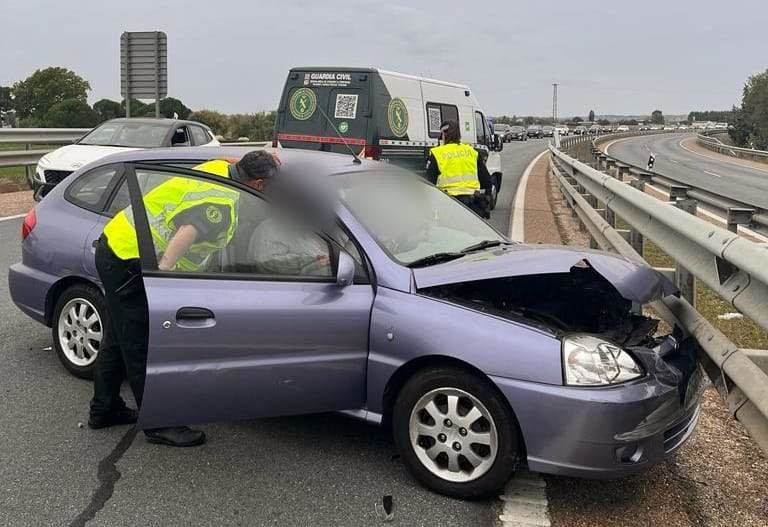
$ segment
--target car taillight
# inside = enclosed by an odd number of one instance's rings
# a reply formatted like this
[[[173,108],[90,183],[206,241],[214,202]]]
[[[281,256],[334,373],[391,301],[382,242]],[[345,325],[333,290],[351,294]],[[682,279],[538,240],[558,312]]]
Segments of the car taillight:
[[[22,226],[22,240],[26,239],[26,238],[32,231],[36,225],[36,215],[35,210],[33,207],[27,214],[24,219]]]
[[[377,146],[367,145],[363,151],[363,157],[366,159],[379,160],[381,155],[381,148]]]

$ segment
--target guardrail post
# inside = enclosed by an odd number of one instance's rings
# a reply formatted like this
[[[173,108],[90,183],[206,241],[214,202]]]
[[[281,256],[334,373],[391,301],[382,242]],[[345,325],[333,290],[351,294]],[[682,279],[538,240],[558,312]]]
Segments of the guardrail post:
[[[678,262],[676,262],[676,269],[675,273],[677,285],[680,290],[682,297],[686,299],[691,305],[695,307],[696,290],[695,283],[695,276],[691,273]],[[697,202],[693,199],[683,197],[675,202],[675,206],[688,213],[696,216],[697,210]]]
[[[730,207],[727,210],[727,229],[732,232],[737,233],[739,224],[747,226],[751,223],[755,210],[750,208]]]
[[[31,181],[30,172],[32,168],[31,165],[25,165],[25,175],[27,179],[28,182]],[[27,151],[31,149],[31,145],[27,142],[25,145],[25,150],[27,150]]]
[[[644,242],[643,235],[638,231],[634,227],[630,226],[629,233],[629,242],[635,252],[642,256],[644,255],[643,246],[644,248]],[[646,183],[643,179],[634,179],[630,181],[630,185],[641,192],[644,192],[644,188]]]

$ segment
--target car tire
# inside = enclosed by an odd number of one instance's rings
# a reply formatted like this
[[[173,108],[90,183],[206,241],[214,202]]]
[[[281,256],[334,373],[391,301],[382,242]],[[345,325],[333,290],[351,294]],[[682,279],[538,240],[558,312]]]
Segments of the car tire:
[[[52,338],[57,355],[63,366],[74,376],[83,379],[92,379],[94,365],[100,344],[104,334],[104,327],[106,316],[106,305],[102,294],[96,287],[86,284],[77,284],[66,289],[57,299],[52,318]]]
[[[471,371],[453,367],[434,367],[419,372],[409,379],[400,391],[393,407],[392,426],[394,440],[405,466],[421,484],[434,491],[455,498],[473,500],[495,496],[513,474],[517,466],[521,450],[517,423],[508,405],[487,379]],[[479,416],[470,422],[464,420],[471,413]],[[454,397],[456,411],[452,410],[448,399]],[[470,442],[473,436],[480,442]]]

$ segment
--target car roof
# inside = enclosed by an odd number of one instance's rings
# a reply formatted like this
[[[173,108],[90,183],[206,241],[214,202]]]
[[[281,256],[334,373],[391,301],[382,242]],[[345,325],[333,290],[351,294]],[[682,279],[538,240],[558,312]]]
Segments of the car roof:
[[[145,117],[132,118],[118,118],[112,119],[100,124],[113,123],[126,123],[149,124],[161,124],[166,125],[169,127],[190,124],[200,125],[206,128],[210,128],[203,123],[195,121],[180,119]]]
[[[310,150],[274,148],[258,148],[239,146],[225,146],[223,147],[172,147],[126,151],[113,154],[98,161],[99,165],[123,162],[130,162],[134,163],[145,162],[155,163],[164,161],[173,162],[202,162],[216,159],[237,160],[252,150],[265,150],[278,156],[282,170],[296,171],[301,167],[312,166],[311,176],[337,174],[342,173],[381,169],[386,168],[386,164],[368,160],[362,160],[358,165],[351,154],[323,152]]]

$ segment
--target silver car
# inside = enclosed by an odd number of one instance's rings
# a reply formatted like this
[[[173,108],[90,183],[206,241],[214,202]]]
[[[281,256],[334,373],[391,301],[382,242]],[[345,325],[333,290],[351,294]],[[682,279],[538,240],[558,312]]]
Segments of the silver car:
[[[640,314],[637,307],[677,291],[666,279],[643,263],[602,252],[560,246],[526,245],[508,240],[458,202],[410,172],[344,155],[294,150],[279,150],[286,191],[266,196],[230,180],[196,172],[189,168],[206,159],[240,157],[242,148],[184,149],[123,152],[82,168],[53,189],[23,222],[22,261],[10,267],[11,298],[26,314],[51,327],[56,350],[66,368],[87,377],[108,319],[94,267],[93,244],[112,215],[129,206],[137,219],[144,214],[143,195],[170,178],[203,180],[238,192],[238,213],[231,242],[195,273],[157,270],[158,249],[139,220],[138,235],[150,320],[147,380],[138,426],[151,427],[337,410],[390,429],[404,464],[421,483],[438,492],[463,499],[493,495],[520,466],[547,473],[598,478],[617,477],[645,470],[679,448],[694,430],[699,414],[700,377],[694,342],[679,333],[659,334],[656,321]]]

